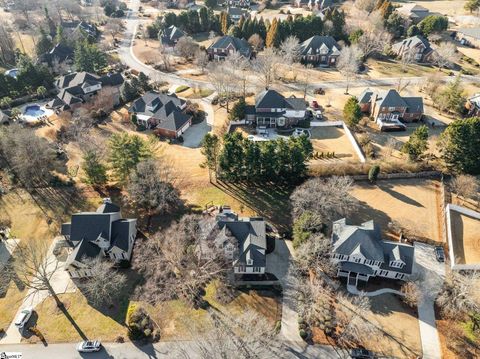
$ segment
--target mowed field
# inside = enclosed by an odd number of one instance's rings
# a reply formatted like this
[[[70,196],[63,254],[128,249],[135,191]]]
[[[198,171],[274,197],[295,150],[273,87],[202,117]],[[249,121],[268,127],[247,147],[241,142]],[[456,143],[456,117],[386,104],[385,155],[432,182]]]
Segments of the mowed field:
[[[453,247],[456,258],[456,262],[459,264],[476,264],[480,263],[480,220],[452,210],[450,213],[452,225]]]
[[[404,179],[400,180],[379,180],[375,186],[368,183],[357,183],[353,191],[352,195],[360,201],[360,210],[355,211],[354,221],[362,222],[372,219],[381,226],[383,233],[387,236],[392,236],[388,229],[388,223],[396,222],[415,237],[424,240],[442,242],[441,232],[440,211],[440,185],[438,181],[422,179]]]

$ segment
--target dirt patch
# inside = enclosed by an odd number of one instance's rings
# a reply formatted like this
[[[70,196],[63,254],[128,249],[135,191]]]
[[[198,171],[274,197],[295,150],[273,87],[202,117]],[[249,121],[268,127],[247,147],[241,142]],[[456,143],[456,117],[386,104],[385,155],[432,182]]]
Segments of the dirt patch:
[[[360,210],[356,211],[352,219],[359,222],[366,221],[372,219],[380,226],[387,237],[396,237],[388,228],[391,222],[395,222],[418,239],[429,241],[442,242],[441,234],[440,185],[439,181],[420,179],[407,179],[403,180],[383,180],[374,185],[358,182],[353,191],[352,195],[360,201]]]
[[[353,147],[345,133],[345,132],[342,128],[332,127],[313,127],[310,129],[312,136],[312,142],[314,154],[319,153],[335,153],[335,159],[354,161],[360,161]],[[322,159],[318,160],[312,160],[310,163],[312,167],[318,164],[324,164],[325,160]]]
[[[480,220],[452,210],[450,213],[452,232],[453,250],[455,254],[455,262],[458,264],[476,264],[480,263],[480,234],[479,230],[480,226]]]

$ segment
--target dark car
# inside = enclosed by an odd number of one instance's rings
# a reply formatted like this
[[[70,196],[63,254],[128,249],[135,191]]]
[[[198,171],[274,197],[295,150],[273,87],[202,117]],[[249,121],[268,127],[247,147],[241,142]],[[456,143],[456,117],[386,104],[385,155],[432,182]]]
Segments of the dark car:
[[[444,262],[445,260],[445,255],[443,247],[439,246],[436,246],[434,249],[435,255],[438,262]]]
[[[325,94],[325,90],[322,88],[317,88],[314,90],[314,94],[324,95]]]
[[[374,359],[376,358],[374,353],[368,350],[359,348],[358,348],[350,350],[350,354],[351,358],[360,359]]]

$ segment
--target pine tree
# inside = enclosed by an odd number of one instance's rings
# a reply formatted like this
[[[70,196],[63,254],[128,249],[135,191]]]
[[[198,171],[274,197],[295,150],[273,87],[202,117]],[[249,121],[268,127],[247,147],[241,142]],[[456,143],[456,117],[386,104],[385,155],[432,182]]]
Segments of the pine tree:
[[[362,113],[356,97],[350,97],[344,106],[343,112],[344,120],[348,127],[355,127],[359,122],[362,117]]]
[[[151,157],[151,150],[149,144],[139,136],[135,135],[130,135],[127,133],[116,133],[111,136],[109,145],[110,149],[110,162],[117,178],[121,181],[123,181],[127,179],[133,169],[135,169],[138,163],[150,157]]]
[[[277,47],[279,43],[278,23],[276,18],[274,18],[268,30],[266,37],[266,47]]]
[[[411,135],[408,141],[404,144],[402,148],[402,152],[406,153],[411,161],[415,161],[419,160],[424,153],[428,148],[428,128],[424,125],[417,128]]]
[[[86,151],[83,156],[82,168],[85,174],[85,182],[92,185],[96,186],[100,186],[104,185],[107,181],[107,174],[106,167],[101,161],[97,153],[93,151]]]
[[[55,41],[56,44],[64,44],[66,41],[63,27],[59,25],[56,30]]]
[[[49,51],[50,51],[53,46],[53,44],[49,37],[43,28],[40,28],[40,39],[37,41],[36,46],[36,52],[38,56],[39,56]]]

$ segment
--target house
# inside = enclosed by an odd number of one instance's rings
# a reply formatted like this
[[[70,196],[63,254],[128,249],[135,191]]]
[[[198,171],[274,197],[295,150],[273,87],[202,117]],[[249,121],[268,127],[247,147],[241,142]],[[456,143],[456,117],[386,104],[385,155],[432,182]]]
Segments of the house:
[[[45,65],[52,68],[60,66],[65,65],[65,67],[70,67],[73,65],[74,57],[74,50],[70,47],[66,45],[59,43],[53,47],[50,51],[41,55],[38,59],[38,63]]]
[[[246,119],[259,126],[275,127],[280,128],[289,128],[297,124],[301,120],[305,119],[306,110],[307,106],[306,101],[302,98],[290,97],[286,98],[275,90],[267,89],[258,94],[255,102],[255,106],[247,106],[246,113]]]
[[[339,265],[337,275],[348,279],[348,284],[356,286],[359,280],[366,282],[372,277],[379,277],[403,280],[407,280],[412,273],[414,260],[414,247],[408,244],[397,242],[382,240],[380,228],[371,220],[360,225],[351,225],[346,218],[333,222],[332,241],[332,260]]]
[[[392,89],[386,91],[376,91],[367,89],[362,92],[358,99],[362,112],[370,115],[379,126],[381,130],[406,130],[405,122],[418,122],[422,117],[424,112],[423,105],[423,97],[402,97],[396,90]]]
[[[266,252],[267,248],[266,231],[266,223],[263,218],[256,217],[252,218],[240,218],[227,207],[225,205],[216,218],[218,228],[214,240],[216,247],[223,250],[227,259],[232,261],[235,274],[264,274],[266,267]]]
[[[110,199],[104,199],[104,203],[94,212],[84,212],[73,214],[71,218],[71,222],[62,224],[61,233],[73,248],[67,259],[65,266],[71,277],[76,278],[89,277],[91,273],[89,268],[83,259],[93,259],[100,256],[115,262],[130,261],[135,239],[137,234],[136,223],[136,219],[123,219],[119,207],[111,202]]]
[[[299,8],[304,7],[306,7],[311,10],[325,10],[332,7],[333,5],[333,1],[331,0],[294,0],[292,4]]]
[[[468,111],[468,117],[480,117],[480,93],[478,93],[469,98],[468,98],[466,103],[466,107]]]
[[[167,8],[175,8],[182,9],[189,8],[193,5],[195,5],[195,0],[170,0],[168,1],[167,2]]]
[[[62,22],[61,25],[63,27],[66,37],[76,39],[83,35],[84,36],[88,37],[93,40],[96,40],[100,34],[97,28],[94,24],[84,21],[70,21],[66,22]]]
[[[124,81],[123,76],[119,73],[109,74],[101,76],[86,72],[75,72],[61,77],[55,81],[55,86],[59,92],[54,99],[47,103],[46,107],[59,111],[72,110],[82,105],[80,104],[87,102],[95,96],[101,89],[108,89],[110,94],[113,98],[114,106],[120,103],[120,87]]]
[[[457,30],[456,34],[456,38],[462,45],[466,45],[471,46],[476,48],[480,48],[480,27],[475,27],[477,28],[461,28]]]
[[[81,0],[80,2],[82,6],[86,7],[89,6],[93,6],[93,0]]]
[[[431,58],[434,51],[431,47],[429,41],[425,37],[417,35],[407,38],[392,45],[392,51],[397,57],[402,58],[405,56],[410,56],[416,62],[423,63],[431,61]]]
[[[335,67],[340,53],[340,47],[333,37],[329,36],[322,36],[316,35],[301,43],[300,46],[301,61],[304,63],[310,63],[322,66],[331,67]]]
[[[223,6],[231,6],[249,8],[250,6],[250,0],[227,0],[223,2]]]
[[[227,35],[221,37],[210,45],[207,49],[207,51],[210,60],[223,60],[229,55],[235,52],[239,53],[248,59],[252,56],[252,51],[250,46],[246,40]]]
[[[175,26],[171,25],[162,31],[160,39],[163,45],[168,46],[174,47],[180,38],[184,37],[185,33]]]
[[[168,95],[150,91],[145,94],[140,98],[134,101],[128,112],[137,115],[137,123],[149,129],[154,129],[156,133],[169,138],[178,138],[191,126],[192,120],[191,116],[187,115],[185,111],[187,105],[186,101],[179,98],[175,95]]]
[[[230,17],[230,18],[234,24],[237,24],[243,16],[244,20],[245,19],[249,18],[250,15],[248,11],[244,9],[237,7],[228,7],[227,12]]]
[[[414,24],[418,24],[421,21],[426,17],[430,15],[434,15],[428,9],[422,6],[415,3],[407,3],[402,6],[398,8],[397,9],[398,12],[405,17],[411,20]]]

